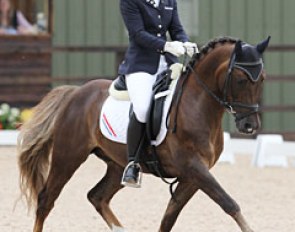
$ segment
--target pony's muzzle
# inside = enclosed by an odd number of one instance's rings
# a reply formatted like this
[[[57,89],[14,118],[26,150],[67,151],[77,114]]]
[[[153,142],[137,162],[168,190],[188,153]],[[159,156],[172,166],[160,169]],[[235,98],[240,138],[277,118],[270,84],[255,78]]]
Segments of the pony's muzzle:
[[[246,117],[236,122],[236,126],[239,132],[245,134],[255,134],[258,129],[259,129],[261,125],[259,116],[256,114],[248,117]]]

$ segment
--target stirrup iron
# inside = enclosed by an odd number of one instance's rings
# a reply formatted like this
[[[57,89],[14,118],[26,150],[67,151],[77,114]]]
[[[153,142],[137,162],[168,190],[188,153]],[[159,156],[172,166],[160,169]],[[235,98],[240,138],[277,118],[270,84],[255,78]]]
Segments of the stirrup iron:
[[[123,185],[127,187],[139,188],[141,187],[142,177],[142,169],[140,165],[138,164],[140,163],[134,163],[136,162],[132,161],[130,162],[129,162],[127,166],[125,168],[123,172],[122,178],[121,181],[121,185]],[[136,183],[129,183],[125,181],[124,182],[124,178],[126,174],[126,173],[130,166],[131,166],[133,165],[139,168],[138,176],[137,181]]]

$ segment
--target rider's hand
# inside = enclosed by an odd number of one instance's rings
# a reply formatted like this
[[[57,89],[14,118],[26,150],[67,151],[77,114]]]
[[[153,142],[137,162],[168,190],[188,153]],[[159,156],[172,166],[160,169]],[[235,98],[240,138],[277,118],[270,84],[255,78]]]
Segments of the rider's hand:
[[[166,42],[164,47],[164,51],[167,52],[168,52],[178,57],[182,55],[184,55],[185,51],[184,44],[182,42],[176,41],[172,41],[174,42]]]
[[[196,53],[199,53],[199,51],[196,43],[186,42],[182,45],[186,48],[185,49],[187,54],[191,57]]]

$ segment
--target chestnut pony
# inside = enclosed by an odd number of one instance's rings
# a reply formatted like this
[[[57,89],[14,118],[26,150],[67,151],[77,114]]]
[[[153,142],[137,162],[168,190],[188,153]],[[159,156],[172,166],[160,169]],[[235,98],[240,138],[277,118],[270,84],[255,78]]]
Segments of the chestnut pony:
[[[209,41],[191,60],[187,66],[187,71],[180,77],[175,93],[180,99],[172,102],[169,125],[171,129],[176,122],[178,128],[173,133],[169,130],[165,139],[157,148],[157,153],[166,177],[178,177],[178,184],[163,216],[159,232],[170,232],[180,212],[193,195],[199,190],[203,191],[229,215],[234,219],[243,232],[253,232],[244,218],[238,205],[226,192],[215,179],[209,170],[217,161],[223,149],[223,141],[222,118],[226,109],[235,117],[237,130],[242,133],[253,134],[260,126],[258,111],[264,76],[262,54],[268,46],[270,37],[254,46],[229,37],[224,37]],[[28,205],[36,207],[36,216],[33,232],[42,232],[44,222],[52,209],[56,200],[64,187],[74,173],[90,154],[94,154],[105,162],[107,166],[106,174],[89,192],[87,196],[89,200],[108,225],[112,231],[124,231],[123,227],[110,208],[109,203],[115,194],[124,187],[120,184],[123,169],[127,163],[126,146],[106,139],[99,130],[98,121],[103,103],[108,96],[108,91],[111,81],[107,80],[93,80],[80,87],[70,86],[63,86],[53,89],[35,108],[34,114],[30,121],[23,125],[20,134],[18,144],[21,191],[28,201]],[[148,168],[143,164],[143,173],[149,173]]]

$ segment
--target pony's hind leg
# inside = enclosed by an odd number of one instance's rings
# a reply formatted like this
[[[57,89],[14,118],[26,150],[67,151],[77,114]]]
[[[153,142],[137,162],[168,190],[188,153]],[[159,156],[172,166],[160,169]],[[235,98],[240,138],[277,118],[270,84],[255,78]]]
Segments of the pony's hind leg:
[[[116,217],[110,208],[109,204],[114,195],[124,187],[120,184],[123,171],[123,168],[110,160],[107,164],[107,170],[105,175],[99,183],[93,188],[89,192],[87,196],[89,200],[93,205],[97,211],[107,223],[110,229],[114,232],[123,232],[124,230],[121,224]]]
[[[49,172],[48,178],[46,182],[44,187],[38,196],[38,201],[37,205],[36,218],[33,232],[42,232],[44,223],[45,220],[54,206],[55,199],[57,199],[66,183],[67,183],[74,173],[83,162],[87,159],[89,152],[84,151],[83,153],[81,149],[70,152],[66,152],[65,150],[61,151],[61,149],[57,154],[54,148],[53,152],[51,168]],[[68,156],[70,153],[70,157]]]
[[[174,196],[171,198],[167,208],[164,216],[162,220],[159,232],[167,232],[171,231],[172,228],[176,221],[179,214],[183,208],[186,204],[188,202],[198,189],[198,187],[192,183],[184,182],[179,182],[176,189],[175,188]]]

